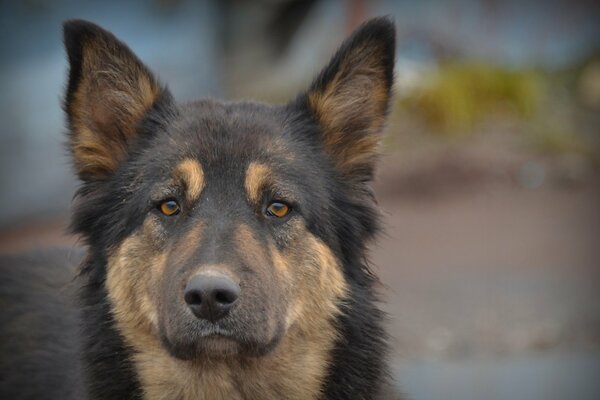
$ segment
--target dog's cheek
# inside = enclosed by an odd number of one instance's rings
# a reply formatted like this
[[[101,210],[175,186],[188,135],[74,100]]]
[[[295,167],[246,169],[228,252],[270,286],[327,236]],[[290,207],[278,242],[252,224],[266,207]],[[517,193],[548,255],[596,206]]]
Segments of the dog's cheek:
[[[286,331],[293,323],[297,319],[299,307],[297,274],[293,272],[293,265],[295,258],[291,252],[282,251],[273,242],[269,246],[269,252],[271,257],[274,273],[278,278],[280,285],[279,289],[282,294],[281,309],[278,316],[283,319],[283,325]]]
[[[159,291],[160,283],[166,264],[166,254],[163,249],[164,245],[160,227],[154,219],[150,218],[144,222],[143,226],[127,238],[110,253],[108,264],[106,286],[113,314],[126,338],[155,336],[158,328],[158,308],[160,300]]]
[[[290,302],[287,318],[287,326],[294,324],[308,333],[328,328],[339,312],[339,305],[347,295],[347,284],[339,262],[330,248],[324,243],[306,230],[296,236],[302,240],[296,241],[296,245],[287,249],[285,258],[287,265],[294,266],[288,270],[292,275],[291,279],[294,283],[293,298]]]

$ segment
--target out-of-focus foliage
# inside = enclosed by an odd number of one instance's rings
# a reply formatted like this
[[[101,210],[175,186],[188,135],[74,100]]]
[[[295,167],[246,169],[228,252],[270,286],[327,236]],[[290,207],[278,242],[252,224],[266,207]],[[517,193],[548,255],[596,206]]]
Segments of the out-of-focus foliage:
[[[529,119],[533,117],[538,110],[543,87],[543,81],[538,73],[531,71],[509,70],[502,67],[479,63],[460,62],[451,62],[440,66],[415,92],[399,100],[399,106],[405,108],[412,114],[423,120],[434,132],[454,136],[466,135],[472,132],[475,126],[493,113]]]
[[[579,102],[585,107],[591,110],[597,111],[600,110],[600,53],[596,53],[580,67],[577,76],[576,88]]]
[[[403,119],[411,120],[421,127],[419,134],[428,133],[443,138],[461,138],[492,131],[506,131],[521,135],[523,142],[537,152],[548,155],[562,155],[571,154],[593,159],[600,159],[600,142],[597,113],[600,96],[600,67],[596,57],[591,57],[573,67],[555,71],[540,69],[510,69],[499,65],[464,61],[450,61],[444,62],[422,74],[409,91],[404,91],[395,105]]]

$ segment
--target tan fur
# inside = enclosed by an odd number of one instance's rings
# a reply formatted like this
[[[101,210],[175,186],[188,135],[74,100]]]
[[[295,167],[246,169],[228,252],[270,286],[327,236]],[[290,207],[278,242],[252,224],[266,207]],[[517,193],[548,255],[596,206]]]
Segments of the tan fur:
[[[316,115],[323,129],[325,146],[332,156],[337,166],[342,172],[346,172],[357,166],[370,162],[376,154],[380,138],[377,134],[383,125],[390,94],[385,84],[385,70],[379,61],[381,49],[376,48],[355,48],[341,64],[339,70],[333,79],[321,90],[310,92],[308,98],[309,107]],[[362,135],[353,135],[352,130],[364,131]]]
[[[193,202],[199,199],[205,184],[204,179],[204,173],[201,165],[197,160],[191,159],[186,159],[178,164],[174,171],[174,178],[179,179],[183,182],[186,188],[186,196],[189,202]]]
[[[266,184],[272,179],[272,173],[270,168],[264,164],[256,162],[251,162],[247,169],[245,179],[245,188],[247,197],[251,203],[257,204],[260,200],[261,192]]]
[[[116,323],[128,346],[134,350],[134,362],[146,399],[212,400],[261,399],[319,399],[330,360],[330,354],[338,334],[331,324],[340,311],[338,305],[346,296],[347,286],[340,266],[331,250],[299,222],[293,227],[298,244],[282,253],[272,244],[263,249],[250,227],[243,225],[237,230],[236,241],[245,241],[248,251],[247,256],[266,265],[270,259],[274,267],[272,274],[288,288],[290,305],[287,321],[287,332],[278,346],[264,357],[245,359],[229,358],[218,360],[183,361],[173,358],[164,350],[156,333],[156,309],[154,287],[158,288],[167,254],[153,240],[160,232],[159,224],[150,217],[141,228],[110,253],[106,286]],[[191,231],[185,238],[198,237],[201,231]]]
[[[161,265],[162,257],[152,256],[153,252],[146,239],[154,231],[153,222],[149,220],[140,231],[129,237],[110,257],[107,278],[107,287],[116,323],[127,345],[134,350],[134,361],[144,394],[144,398],[153,400],[164,399],[207,399],[236,399],[234,386],[229,375],[229,369],[218,365],[200,366],[171,357],[162,346],[157,335],[156,326],[153,322],[157,306],[151,301],[154,299],[152,285],[158,286],[157,280],[161,278],[152,272],[164,269]]]
[[[273,261],[273,265],[278,270],[276,271],[286,277],[288,276],[289,272],[289,266],[285,261],[281,254],[271,242],[269,245],[269,252]]]
[[[242,392],[249,398],[319,399],[330,359],[330,353],[338,334],[332,326],[333,320],[339,313],[338,304],[345,298],[347,289],[340,267],[330,249],[301,226],[297,236],[304,238],[293,251],[279,252],[275,247],[271,247],[274,261],[284,263],[288,274],[277,274],[282,279],[287,280],[286,284],[289,288],[290,303],[287,320],[288,330],[281,344],[270,354],[262,359],[253,360],[251,367],[242,369],[244,373],[241,378],[245,382],[254,382],[254,384],[244,386]]]
[[[255,235],[249,226],[243,223],[237,227],[235,237],[236,243],[242,254],[244,254],[244,258],[252,265],[267,265],[268,263],[267,256],[261,246]]]
[[[136,132],[137,125],[145,113],[152,105],[160,93],[161,88],[133,55],[114,51],[113,44],[97,40],[83,43],[83,54],[81,78],[68,111],[72,121],[72,149],[76,168],[83,175],[104,178],[116,169],[126,153],[126,146]]]
[[[166,257],[166,253],[152,249],[153,245],[146,240],[147,236],[145,233],[155,229],[153,220],[147,219],[140,231],[127,238],[109,258],[106,284],[109,298],[113,306],[113,312],[125,337],[135,337],[144,340],[146,336],[157,334],[157,308],[153,301],[156,297],[155,284],[162,274]],[[144,335],[138,334],[145,331]]]
[[[175,243],[172,252],[175,255],[174,260],[184,263],[194,255],[198,248],[204,236],[203,233],[205,225],[202,221],[198,221],[188,231],[183,238]]]

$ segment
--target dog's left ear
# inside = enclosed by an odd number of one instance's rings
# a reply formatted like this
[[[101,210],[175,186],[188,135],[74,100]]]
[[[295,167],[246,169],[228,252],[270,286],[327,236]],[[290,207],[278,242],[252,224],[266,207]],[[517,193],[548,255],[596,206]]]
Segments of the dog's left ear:
[[[327,66],[312,84],[304,99],[308,108],[319,124],[322,132],[322,140],[326,150],[333,159],[338,170],[345,175],[365,182],[371,178],[383,126],[391,97],[395,56],[395,26],[389,18],[376,18],[365,23],[346,40]]]

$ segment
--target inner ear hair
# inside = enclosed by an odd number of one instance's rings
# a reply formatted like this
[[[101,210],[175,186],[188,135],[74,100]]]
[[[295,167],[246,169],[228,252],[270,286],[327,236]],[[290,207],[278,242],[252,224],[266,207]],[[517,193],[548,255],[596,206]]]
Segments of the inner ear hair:
[[[70,65],[68,85],[64,105],[67,114],[70,131],[70,146],[75,167],[80,177],[84,180],[104,179],[114,172],[127,153],[127,148],[138,133],[138,126],[143,117],[165,90],[151,73],[129,48],[109,32],[90,22],[78,20],[64,22],[64,41]]]
[[[306,104],[319,124],[325,149],[332,157],[337,168],[347,175],[367,173],[371,170],[380,140],[380,133],[384,124],[392,93],[395,52],[395,30],[393,22],[387,18],[376,18],[362,25],[345,41],[326,67],[315,80],[307,93]]]

